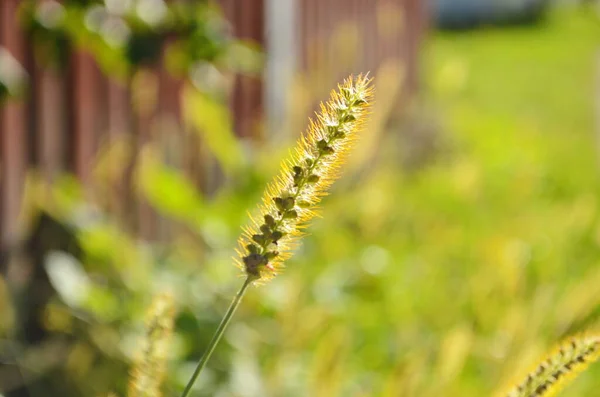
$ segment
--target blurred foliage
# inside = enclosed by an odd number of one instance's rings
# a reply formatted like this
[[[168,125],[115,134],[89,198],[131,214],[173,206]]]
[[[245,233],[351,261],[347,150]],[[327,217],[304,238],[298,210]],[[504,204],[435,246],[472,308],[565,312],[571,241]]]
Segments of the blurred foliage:
[[[156,64],[165,50],[168,55],[167,66],[173,74],[186,76],[205,63],[231,68],[249,73],[254,71],[259,58],[251,43],[243,43],[232,36],[230,27],[216,5],[210,1],[190,1],[180,0],[168,2],[161,0],[95,0],[85,1],[73,0],[61,2],[26,0],[21,3],[21,20],[36,44],[36,54],[41,61],[60,67],[66,67],[71,47],[76,46],[90,52],[108,75],[124,77],[131,73],[131,69]]]
[[[593,107],[600,41],[600,23],[588,14],[560,10],[535,28],[491,29],[465,34],[435,34],[427,49],[428,117],[443,120],[435,134],[437,155],[417,169],[403,170],[398,134],[388,134],[369,170],[344,178],[324,204],[324,219],[316,221],[287,271],[267,286],[250,290],[226,336],[197,385],[196,396],[466,396],[487,395],[525,369],[562,335],[597,325],[600,314],[600,189]],[[136,175],[137,193],[164,217],[178,221],[167,244],[143,242],[129,235],[114,218],[107,216],[73,179],[65,177],[51,186],[32,182],[28,196],[31,204],[67,224],[83,250],[81,257],[63,253],[45,258],[51,283],[58,293],[45,308],[45,321],[52,340],[69,343],[33,348],[18,361],[23,368],[47,375],[54,387],[39,391],[32,382],[31,396],[106,395],[110,390],[125,396],[128,366],[142,328],[142,315],[151,297],[160,291],[171,291],[178,309],[164,395],[177,395],[193,370],[241,279],[231,260],[240,225],[246,223],[246,209],[253,208],[270,176],[276,173],[284,150],[261,150],[254,156],[252,168],[227,151],[240,149],[221,135],[210,149],[231,172],[226,186],[209,197],[193,189],[194,183],[167,164],[156,145],[144,148]],[[565,391],[564,396],[596,395],[600,368],[594,367]],[[194,121],[215,132],[230,129],[225,109],[215,108]],[[207,98],[186,96],[190,104],[205,103]],[[64,360],[42,364],[56,355]],[[118,157],[104,161],[113,166]]]
[[[207,91],[218,91],[215,80],[223,79],[218,70],[224,70],[252,74],[259,70],[262,60],[257,44],[233,38],[231,27],[224,17],[219,7],[212,1],[195,1],[179,0],[167,2],[159,0],[86,0],[45,1],[22,0],[19,7],[19,19],[32,42],[36,61],[46,66],[68,70],[73,49],[79,49],[91,54],[106,74],[114,78],[126,79],[138,69],[163,63],[173,76],[189,78],[197,87]],[[28,74],[7,50],[0,46],[0,101],[23,95]]]

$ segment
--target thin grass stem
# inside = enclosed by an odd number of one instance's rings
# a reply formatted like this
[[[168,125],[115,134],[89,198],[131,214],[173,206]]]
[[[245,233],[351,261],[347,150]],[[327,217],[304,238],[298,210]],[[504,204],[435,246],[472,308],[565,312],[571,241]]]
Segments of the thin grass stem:
[[[248,276],[244,283],[236,295],[224,316],[219,326],[215,332],[204,354],[199,361],[181,396],[182,397],[187,397],[189,394],[195,382],[211,356],[215,348],[223,335],[223,334],[241,301],[248,287],[254,279]]]

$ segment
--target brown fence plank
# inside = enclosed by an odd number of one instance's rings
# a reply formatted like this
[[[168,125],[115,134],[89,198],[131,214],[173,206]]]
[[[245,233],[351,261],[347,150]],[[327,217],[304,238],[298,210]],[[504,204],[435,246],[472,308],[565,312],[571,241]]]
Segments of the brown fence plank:
[[[98,118],[98,71],[93,59],[90,54],[77,50],[72,56],[71,107],[73,142],[73,167],[75,173],[85,185],[89,187],[91,182],[92,163],[96,148],[96,139],[99,131],[97,127]]]
[[[238,135],[244,137],[250,137],[256,134],[256,127],[262,113],[262,84],[258,79],[248,76],[237,76],[233,94],[235,99],[234,103],[235,125],[235,129]],[[260,45],[264,44],[264,0],[246,0],[243,8],[239,1],[231,20],[233,24],[236,37],[254,42]]]
[[[38,162],[37,166],[44,179],[50,183],[59,173],[65,170],[66,165],[64,160],[66,154],[65,137],[66,125],[64,117],[65,103],[63,80],[61,75],[55,70],[36,67],[35,71],[36,77],[36,83],[34,89],[37,113],[35,120],[35,125],[37,142],[33,142],[36,146]]]
[[[145,101],[145,105],[139,106],[138,111],[134,113],[134,133],[136,136],[137,146],[135,150],[140,151],[148,143],[152,141],[155,136],[153,133],[157,126],[156,122],[158,113],[157,103],[158,104],[159,87],[158,68],[152,67],[144,70],[137,78],[142,78],[136,84],[135,90],[139,90],[140,104]],[[156,237],[157,221],[157,215],[153,208],[149,205],[147,201],[137,195],[137,222],[138,234],[142,237],[148,240],[154,240]],[[135,186],[129,186],[135,191]],[[135,177],[132,182],[135,183]]]
[[[108,103],[108,133],[111,140],[119,138],[122,134],[131,133],[131,116],[129,106],[129,93],[125,83],[118,82],[113,80],[109,80],[107,89]]]
[[[105,134],[102,138],[101,143],[106,149],[120,140],[130,136],[132,128],[129,91],[126,83],[124,82],[113,80],[107,78],[105,82],[106,90],[106,118],[107,122]],[[123,162],[118,164],[111,164],[114,168],[121,170],[122,174],[118,177],[115,175],[110,175],[116,179],[111,179],[106,198],[107,202],[107,210],[118,219],[125,219],[125,215],[127,207],[126,203],[130,200],[130,195],[126,183],[126,175],[127,159],[119,158],[115,161]]]
[[[420,64],[419,59],[419,52],[424,35],[425,36],[428,26],[428,20],[427,15],[428,11],[426,2],[419,0],[404,0],[405,6],[404,11],[404,16],[405,33],[406,37],[405,41],[407,48],[403,58],[407,60],[406,64],[407,74],[407,89],[411,92],[417,91],[418,86],[418,72]]]
[[[2,188],[0,195],[0,242],[4,245],[15,243],[19,231],[18,224],[18,216],[20,209],[27,163],[26,139],[27,131],[25,112],[25,104],[21,101],[10,101],[0,109],[0,175]],[[4,46],[20,63],[25,64],[25,51],[22,33],[15,17],[19,0],[3,0],[0,4],[0,45]]]

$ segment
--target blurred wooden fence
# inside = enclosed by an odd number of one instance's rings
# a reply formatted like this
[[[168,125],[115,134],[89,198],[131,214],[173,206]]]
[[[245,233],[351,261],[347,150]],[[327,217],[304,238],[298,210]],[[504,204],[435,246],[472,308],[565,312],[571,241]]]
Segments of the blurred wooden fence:
[[[32,45],[23,33],[15,16],[19,0],[1,0],[0,5],[0,43],[26,68],[30,78],[30,90],[26,100],[9,102],[0,109],[0,248],[15,243],[22,231],[18,222],[26,169],[38,168],[44,178],[51,180],[63,172],[73,172],[84,184],[90,184],[93,159],[100,145],[122,134],[132,134],[140,145],[146,140],[151,121],[159,115],[171,117],[176,124],[180,118],[180,81],[174,80],[160,66],[151,70],[158,82],[158,104],[151,114],[141,115],[131,110],[129,83],[121,84],[103,75],[90,55],[82,51],[72,52],[66,73],[40,67],[34,62]],[[237,77],[231,99],[235,130],[239,136],[253,136],[258,118],[264,114],[265,100],[268,106],[277,107],[277,94],[271,87],[287,90],[291,73],[330,70],[329,77],[319,83],[330,88],[335,81],[349,72],[374,70],[387,58],[402,58],[407,75],[406,86],[409,91],[416,87],[418,51],[426,20],[422,0],[220,0],[225,14],[230,21],[236,37],[257,41],[267,50],[267,63],[274,59],[263,83],[249,77]],[[137,231],[144,237],[152,237],[154,213],[131,195],[129,175],[123,177],[123,190],[118,198],[123,211],[134,209],[139,213]],[[343,36],[352,46],[355,53],[351,65],[343,66],[327,42],[342,24],[355,27],[353,38],[359,37],[360,43]],[[200,180],[203,170],[197,159],[197,153],[182,153],[186,170],[194,180]],[[284,68],[291,70],[286,76]],[[266,108],[268,115],[275,114]]]

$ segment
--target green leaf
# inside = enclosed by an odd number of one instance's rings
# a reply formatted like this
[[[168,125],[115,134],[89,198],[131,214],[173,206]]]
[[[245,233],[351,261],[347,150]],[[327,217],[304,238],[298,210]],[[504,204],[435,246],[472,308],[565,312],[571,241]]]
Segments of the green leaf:
[[[240,168],[242,164],[243,155],[241,149],[233,131],[230,111],[225,104],[221,103],[205,94],[192,88],[187,87],[184,93],[186,99],[184,102],[184,113],[186,120],[194,127],[194,131],[201,135],[210,150],[215,156],[220,163],[226,173],[231,173]]]
[[[146,153],[142,158],[138,168],[137,177],[137,182],[141,193],[155,209],[163,215],[185,222],[197,225],[197,221],[202,218],[205,211],[205,206],[203,198],[192,182],[185,177],[183,172],[162,163],[149,153]]]

